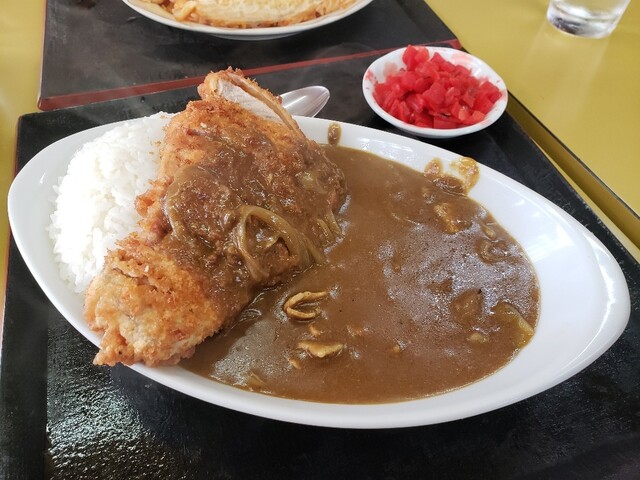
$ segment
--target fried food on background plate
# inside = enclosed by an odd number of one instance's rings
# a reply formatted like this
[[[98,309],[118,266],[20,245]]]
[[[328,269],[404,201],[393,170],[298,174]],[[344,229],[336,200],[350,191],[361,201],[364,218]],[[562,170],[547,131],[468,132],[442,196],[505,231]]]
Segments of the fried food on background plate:
[[[197,0],[129,0],[134,4],[157,14],[169,17],[179,21],[188,21],[216,27],[233,28],[249,28],[287,26],[302,23],[350,7],[357,0]]]

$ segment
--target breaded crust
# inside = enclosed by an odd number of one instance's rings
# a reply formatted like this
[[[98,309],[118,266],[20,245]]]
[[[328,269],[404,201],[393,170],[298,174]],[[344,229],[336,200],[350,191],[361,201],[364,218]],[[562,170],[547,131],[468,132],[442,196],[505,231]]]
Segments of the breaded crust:
[[[100,350],[95,359],[96,364],[114,365],[118,362],[129,364],[143,361],[148,365],[173,364],[192,353],[194,347],[205,338],[214,334],[223,326],[225,318],[215,297],[207,296],[203,287],[203,279],[197,274],[179,266],[175,260],[140,242],[137,235],[132,235],[122,242],[120,248],[109,253],[105,269],[90,286],[86,294],[85,317],[91,328],[104,334]]]
[[[134,4],[162,16],[169,16],[178,21],[187,21],[217,27],[246,29],[251,28],[278,27],[294,25],[321,17],[350,7],[357,0],[197,0],[131,0]]]

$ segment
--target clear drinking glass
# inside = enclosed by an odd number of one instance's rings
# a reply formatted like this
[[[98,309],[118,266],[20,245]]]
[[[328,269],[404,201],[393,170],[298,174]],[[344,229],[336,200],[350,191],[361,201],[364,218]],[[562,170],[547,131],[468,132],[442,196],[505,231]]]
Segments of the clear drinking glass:
[[[579,36],[593,38],[602,38],[611,34],[616,27],[630,1],[631,0],[550,0],[547,12],[547,18],[549,22],[561,31]]]

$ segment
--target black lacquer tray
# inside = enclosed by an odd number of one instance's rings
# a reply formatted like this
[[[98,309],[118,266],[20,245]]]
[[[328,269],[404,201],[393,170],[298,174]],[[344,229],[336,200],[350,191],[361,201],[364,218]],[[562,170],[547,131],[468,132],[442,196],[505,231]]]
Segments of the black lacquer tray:
[[[367,431],[310,427],[260,418],[211,405],[176,392],[143,377],[126,367],[106,368],[91,365],[96,349],[69,325],[40,290],[11,241],[0,369],[0,477],[15,479],[57,478],[270,479],[306,478],[397,479],[414,478],[571,479],[636,478],[640,469],[640,267],[507,113],[487,130],[461,138],[431,142],[452,151],[470,156],[528,186],[566,210],[591,231],[611,251],[621,266],[631,291],[632,311],[628,327],[614,346],[588,368],[558,386],[526,400],[483,415],[432,426]],[[164,111],[180,111],[188,99],[196,97],[193,87],[25,116],[19,122],[17,169],[45,146],[72,133],[101,124]],[[258,75],[258,81],[276,93],[311,84],[327,85],[333,97],[319,116],[392,131],[396,131],[370,111],[360,92],[361,77],[371,59],[352,59]]]

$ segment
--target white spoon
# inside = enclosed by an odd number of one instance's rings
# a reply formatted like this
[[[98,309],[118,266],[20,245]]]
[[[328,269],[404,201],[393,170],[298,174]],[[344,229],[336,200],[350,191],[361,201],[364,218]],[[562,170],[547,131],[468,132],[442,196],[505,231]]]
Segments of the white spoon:
[[[328,89],[322,86],[310,86],[284,93],[279,96],[282,98],[282,105],[290,114],[299,116],[314,117],[326,104],[330,97],[330,93]]]

